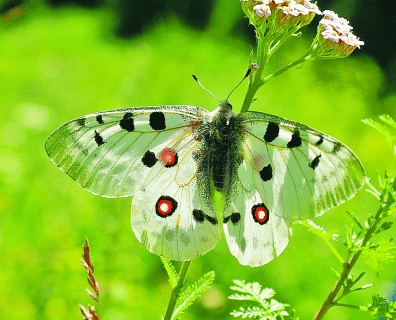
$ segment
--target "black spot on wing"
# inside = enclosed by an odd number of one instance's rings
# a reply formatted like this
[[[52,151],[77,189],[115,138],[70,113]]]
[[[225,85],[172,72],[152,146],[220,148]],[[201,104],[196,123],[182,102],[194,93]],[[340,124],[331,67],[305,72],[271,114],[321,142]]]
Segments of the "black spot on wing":
[[[259,172],[260,174],[261,179],[265,182],[265,181],[269,181],[273,176],[273,173],[271,164],[269,164],[266,166]]]
[[[297,130],[295,130],[292,135],[291,140],[287,143],[287,147],[290,148],[299,147],[302,143],[299,131]]]
[[[77,119],[77,124],[82,127],[85,126],[85,117],[79,117],[81,118]]]
[[[241,217],[241,214],[239,212],[235,212],[230,215],[231,216],[226,217],[223,219],[223,223],[228,223],[230,220],[234,225],[236,224],[240,221]]]
[[[333,148],[332,151],[333,154],[338,152],[339,150],[340,152],[341,147],[341,143],[339,142],[334,142]]]
[[[96,116],[96,120],[99,124],[103,124],[104,122],[102,116],[103,115],[98,115]]]
[[[205,217],[207,221],[213,225],[217,225],[218,221],[217,223],[217,219],[211,216],[205,214]]]
[[[150,114],[149,123],[153,130],[162,130],[166,128],[165,120],[165,116],[163,112],[154,112]]]
[[[206,214],[201,210],[199,209],[194,209],[192,214],[196,222],[201,223],[202,223],[206,220],[213,225],[217,225],[217,219]]]
[[[317,142],[314,144],[317,146],[321,145],[324,141],[322,136],[319,136],[319,138]]]
[[[97,144],[99,146],[105,143],[102,136],[95,130],[95,135],[94,137],[95,141]]]
[[[266,127],[266,132],[264,136],[264,140],[269,143],[270,142],[271,142],[278,137],[279,133],[279,125],[273,122],[269,122],[267,128]]]
[[[120,122],[120,126],[121,128],[130,132],[134,131],[135,129],[133,115],[131,112],[126,112],[128,113],[125,113],[123,118]]]
[[[319,164],[321,155],[319,155],[315,157],[311,163],[307,163],[309,164],[307,165],[313,169],[315,169]]]
[[[154,166],[158,160],[153,152],[152,152],[148,150],[143,156],[142,159],[142,163],[146,166],[150,168]]]
[[[203,211],[198,209],[194,209],[193,212],[193,216],[196,221],[200,223],[202,223],[205,219],[205,215]]]

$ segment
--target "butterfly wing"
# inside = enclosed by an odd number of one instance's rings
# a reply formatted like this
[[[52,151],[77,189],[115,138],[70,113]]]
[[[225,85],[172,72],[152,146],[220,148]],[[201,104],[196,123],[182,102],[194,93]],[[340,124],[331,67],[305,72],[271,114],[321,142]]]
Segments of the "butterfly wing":
[[[159,160],[158,156],[160,151],[164,150],[167,146],[174,146],[177,142],[187,136],[193,137],[193,133],[198,123],[209,113],[204,109],[191,106],[164,106],[160,107],[154,107],[132,108],[91,114],[68,122],[53,132],[46,142],[45,146],[47,153],[53,162],[80,185],[92,193],[106,197],[120,197],[131,196],[142,179],[146,180],[151,169]]]
[[[247,181],[254,181],[255,187],[270,213],[288,219],[303,219],[315,217],[353,197],[363,186],[365,182],[365,170],[356,156],[347,146],[327,135],[301,124],[274,116],[258,112],[247,112],[239,115],[242,119],[246,134],[243,146],[247,166],[250,170],[241,179]]]
[[[263,202],[261,196],[254,186],[254,180],[244,179],[238,180],[230,198],[228,196],[224,210],[224,221],[223,225],[225,235],[230,252],[237,258],[240,264],[255,267],[263,265],[269,262],[281,254],[288,244],[289,230],[291,224],[290,220],[284,219],[271,213]],[[248,164],[245,159],[239,169],[240,176],[253,178]]]
[[[195,155],[202,143],[187,136],[180,143],[183,147],[178,150],[178,163],[174,166],[166,168],[166,172],[160,175],[155,174],[153,178],[135,193],[132,202],[132,226],[137,239],[151,252],[172,260],[191,260],[211,250],[215,245],[219,237],[218,224],[215,211],[211,201],[210,195],[204,193],[202,188],[198,186],[197,181],[199,162]],[[151,170],[156,173],[155,165]]]
[[[193,155],[200,143],[195,134],[199,126],[208,116],[208,111],[197,107],[187,106],[164,106],[154,107],[133,108],[92,114],[70,121],[56,130],[46,141],[46,151],[53,162],[80,185],[92,193],[107,197],[120,197],[133,195],[132,210],[132,222],[134,232],[138,239],[149,251],[173,260],[190,260],[211,250],[218,239],[217,219],[210,199],[198,189],[197,181],[198,159]]]

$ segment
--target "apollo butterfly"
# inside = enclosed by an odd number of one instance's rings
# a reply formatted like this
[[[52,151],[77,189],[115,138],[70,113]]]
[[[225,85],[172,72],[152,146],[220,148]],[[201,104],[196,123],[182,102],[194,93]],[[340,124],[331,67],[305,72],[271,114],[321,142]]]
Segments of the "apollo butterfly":
[[[131,108],[92,114],[68,122],[53,132],[46,142],[45,148],[52,161],[82,187],[95,194],[106,197],[132,197],[132,227],[137,238],[149,251],[172,260],[191,260],[210,251],[219,239],[219,226],[223,226],[229,249],[242,265],[259,266],[267,263],[280,254],[287,245],[291,220],[315,217],[353,197],[362,187],[365,181],[365,171],[359,160],[349,148],[332,137],[304,125],[275,116],[259,112],[233,113],[231,104],[226,100],[212,112],[193,106],[162,106]],[[216,215],[213,196],[215,190],[224,196],[224,206],[222,215]]]

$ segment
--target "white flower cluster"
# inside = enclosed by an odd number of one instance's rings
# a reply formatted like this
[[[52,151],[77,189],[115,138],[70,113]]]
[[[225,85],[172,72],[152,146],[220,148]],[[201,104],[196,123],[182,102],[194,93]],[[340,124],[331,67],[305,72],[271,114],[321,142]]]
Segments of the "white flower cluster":
[[[351,30],[353,29],[349,24],[349,22],[332,11],[328,10],[324,10],[324,18],[320,21],[320,25],[322,25],[324,30],[321,33],[324,39],[327,39],[333,42],[338,43],[341,41],[348,45],[360,48],[361,45],[364,45],[364,42],[359,40],[359,38],[354,35]]]
[[[310,2],[310,0],[261,0],[255,2],[261,2],[253,7],[256,13],[259,17],[269,17],[271,14],[271,8],[276,8],[280,10],[283,14],[295,16],[308,15],[311,13],[322,14],[316,4]]]

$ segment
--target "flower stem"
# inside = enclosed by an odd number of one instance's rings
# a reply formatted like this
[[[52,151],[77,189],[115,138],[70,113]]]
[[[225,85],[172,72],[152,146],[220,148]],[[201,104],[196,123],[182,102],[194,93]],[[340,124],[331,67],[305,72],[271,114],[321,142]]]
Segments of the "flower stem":
[[[246,112],[250,107],[255,95],[258,90],[264,83],[262,79],[262,75],[267,61],[269,56],[269,48],[265,36],[257,32],[258,41],[257,50],[257,61],[260,68],[250,75],[249,86],[240,112]]]
[[[322,319],[329,309],[333,306],[342,304],[333,302],[342,287],[343,284],[347,278],[351,270],[360,256],[364,247],[365,247],[375,231],[378,225],[381,220],[381,216],[386,206],[381,205],[376,214],[374,220],[371,225],[367,230],[359,249],[361,249],[354,252],[348,262],[344,264],[342,273],[339,279],[335,285],[317,313],[312,320],[317,320]]]
[[[174,310],[176,305],[177,299],[180,293],[185,281],[190,265],[192,261],[184,261],[181,267],[178,280],[176,285],[172,290],[168,305],[165,316],[164,315],[164,320],[171,320],[173,315]]]
[[[267,76],[263,79],[264,84],[265,83],[271,80],[288,70],[297,65],[302,64],[305,60],[306,62],[306,55],[303,56],[295,61],[290,63],[277,71]]]

